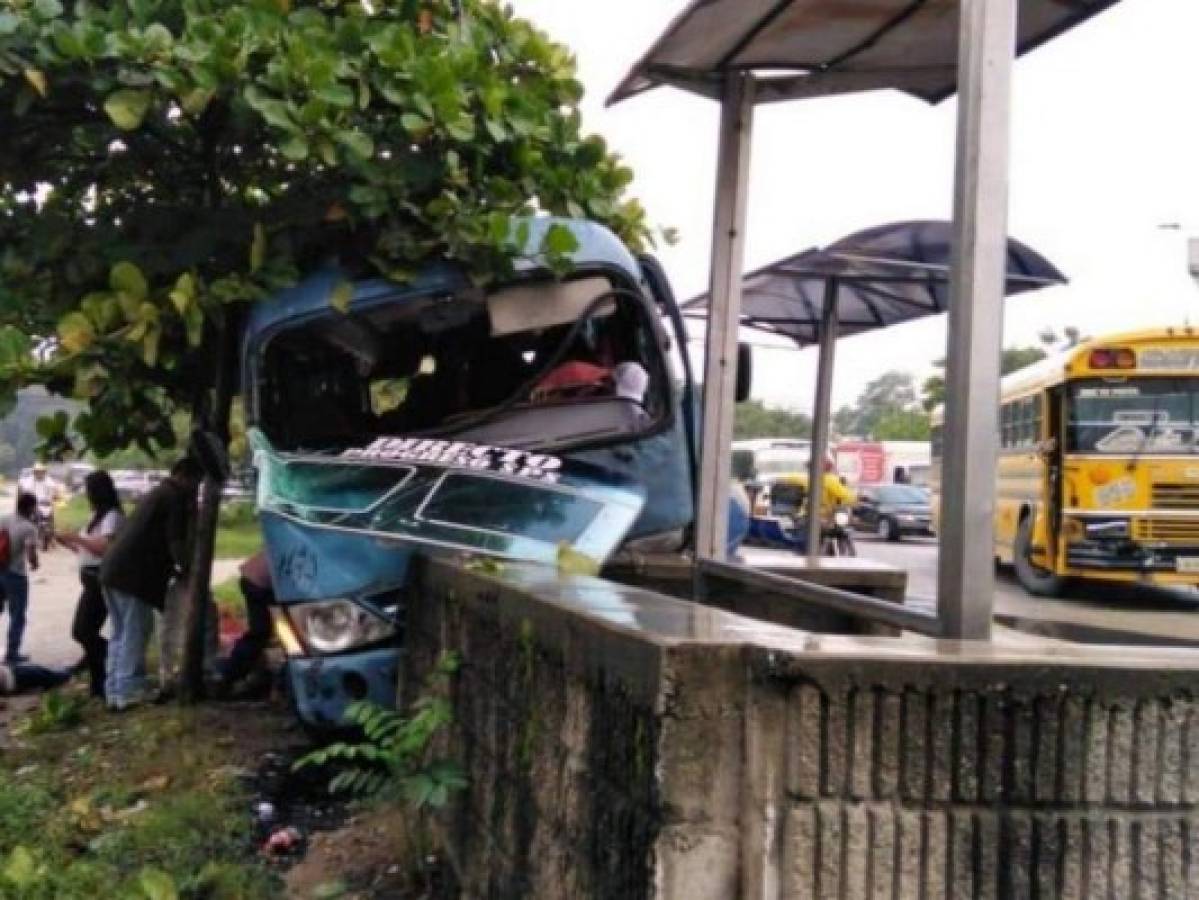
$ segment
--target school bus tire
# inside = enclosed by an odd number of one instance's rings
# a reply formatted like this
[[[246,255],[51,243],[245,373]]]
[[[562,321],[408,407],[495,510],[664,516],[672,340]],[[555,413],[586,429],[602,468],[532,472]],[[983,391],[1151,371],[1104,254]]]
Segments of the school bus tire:
[[[1016,533],[1013,551],[1013,565],[1018,581],[1027,592],[1035,596],[1046,597],[1056,597],[1060,595],[1065,585],[1066,578],[1048,572],[1034,564],[1031,559],[1033,525],[1035,517],[1031,511],[1022,516]]]

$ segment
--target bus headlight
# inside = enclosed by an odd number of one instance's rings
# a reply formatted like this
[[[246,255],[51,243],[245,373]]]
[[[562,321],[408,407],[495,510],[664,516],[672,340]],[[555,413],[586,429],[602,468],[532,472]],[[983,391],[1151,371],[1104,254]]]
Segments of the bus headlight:
[[[334,654],[385,640],[396,635],[393,623],[363,606],[346,599],[339,599],[299,604],[287,608],[288,615],[301,641],[309,648],[319,654]]]

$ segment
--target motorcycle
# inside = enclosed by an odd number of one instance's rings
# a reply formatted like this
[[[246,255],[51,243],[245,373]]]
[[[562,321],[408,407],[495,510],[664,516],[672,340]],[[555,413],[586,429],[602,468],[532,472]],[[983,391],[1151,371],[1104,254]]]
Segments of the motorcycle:
[[[821,555],[833,557],[856,556],[856,549],[850,527],[850,511],[843,507],[839,507],[834,510],[831,522],[822,529]]]

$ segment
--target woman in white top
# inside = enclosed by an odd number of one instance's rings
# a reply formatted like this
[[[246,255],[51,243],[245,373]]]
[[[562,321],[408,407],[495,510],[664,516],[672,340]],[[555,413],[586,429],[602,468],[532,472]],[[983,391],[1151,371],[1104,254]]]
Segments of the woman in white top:
[[[107,642],[101,634],[108,612],[99,581],[99,566],[107,546],[125,520],[117,491],[109,473],[103,470],[94,470],[86,476],[84,487],[92,516],[87,526],[78,532],[61,533],[56,536],[60,543],[77,552],[82,590],[72,625],[72,637],[84,649],[84,662],[89,674],[92,695],[103,699],[107,656]]]

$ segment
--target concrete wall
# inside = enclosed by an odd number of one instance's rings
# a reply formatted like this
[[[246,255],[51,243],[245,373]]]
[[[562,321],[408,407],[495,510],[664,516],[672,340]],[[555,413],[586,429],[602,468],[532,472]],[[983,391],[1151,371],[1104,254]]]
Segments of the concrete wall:
[[[464,662],[454,695],[458,718],[453,743],[473,782],[445,827],[462,879],[462,897],[722,898],[1181,897],[1199,891],[1199,707],[1199,654],[1095,649],[1082,657],[1067,649],[1022,655],[990,647],[924,641],[808,635],[598,579],[558,579],[551,573],[512,569],[497,577],[472,574],[433,562],[424,568],[411,616],[407,681],[411,686],[445,648],[459,650]]]

